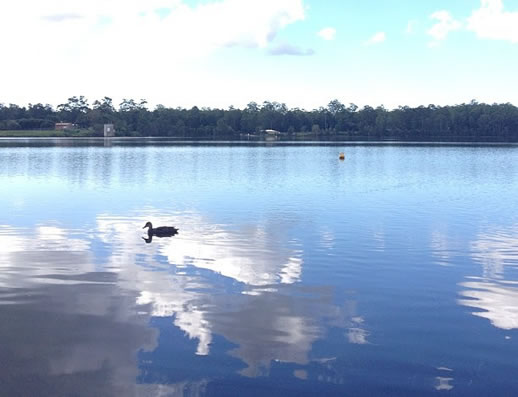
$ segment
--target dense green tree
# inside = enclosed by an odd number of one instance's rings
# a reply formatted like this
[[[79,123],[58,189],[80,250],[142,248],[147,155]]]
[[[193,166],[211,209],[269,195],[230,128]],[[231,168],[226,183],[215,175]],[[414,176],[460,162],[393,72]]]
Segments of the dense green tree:
[[[301,133],[323,136],[337,135],[342,138],[436,140],[509,140],[518,141],[518,108],[510,103],[489,105],[475,101],[454,106],[437,106],[432,104],[413,108],[406,106],[388,110],[381,106],[374,108],[368,105],[360,109],[354,104],[345,105],[335,98],[325,106],[309,111],[298,108],[289,109],[285,104],[273,101],[265,101],[260,105],[252,101],[243,109],[232,107],[225,109],[199,108],[195,106],[190,109],[170,108],[160,105],[150,112],[145,100],[124,99],[116,109],[111,98],[107,97],[97,100],[90,107],[85,96],[74,96],[56,108],[39,103],[23,107],[13,104],[6,105],[0,104],[0,129],[51,129],[57,121],[77,123],[81,128],[91,129],[93,134],[102,134],[104,123],[114,123],[119,134],[123,135],[187,137],[191,138],[216,137],[226,138],[246,134],[263,134],[265,129],[274,129],[293,137]]]
[[[40,119],[55,118],[54,111],[51,105],[47,104],[44,105],[40,103],[36,104],[29,104],[29,105],[27,109],[26,114],[28,118]]]
[[[88,125],[87,114],[90,109],[89,108],[87,99],[83,96],[78,96],[80,97],[72,96],[74,97],[68,98],[67,103],[61,104],[57,106],[58,114],[61,121],[69,122],[74,123],[82,127],[87,127]]]

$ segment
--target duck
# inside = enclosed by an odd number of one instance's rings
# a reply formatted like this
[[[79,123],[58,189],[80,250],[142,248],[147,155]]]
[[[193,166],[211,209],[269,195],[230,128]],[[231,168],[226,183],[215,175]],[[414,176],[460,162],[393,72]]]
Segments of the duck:
[[[143,228],[148,228],[148,236],[150,237],[154,236],[159,237],[171,237],[177,234],[179,229],[176,228],[171,226],[163,226],[155,228],[153,228],[153,226],[151,222],[147,222]]]

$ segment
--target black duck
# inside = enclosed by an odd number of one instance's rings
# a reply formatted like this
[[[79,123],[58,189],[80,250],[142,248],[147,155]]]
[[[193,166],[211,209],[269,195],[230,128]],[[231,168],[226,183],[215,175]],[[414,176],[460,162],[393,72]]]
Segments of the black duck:
[[[178,233],[178,229],[174,227],[170,226],[163,226],[155,228],[154,229],[151,222],[147,222],[143,228],[148,228],[148,234],[151,238],[151,236],[162,237],[170,237],[175,235]]]

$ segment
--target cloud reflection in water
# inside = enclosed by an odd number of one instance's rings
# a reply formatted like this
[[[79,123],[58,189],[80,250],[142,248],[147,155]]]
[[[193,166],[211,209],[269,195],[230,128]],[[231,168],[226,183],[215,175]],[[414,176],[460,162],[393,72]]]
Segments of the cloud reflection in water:
[[[486,318],[496,327],[508,330],[518,328],[518,281],[515,274],[509,274],[518,269],[518,225],[506,229],[490,230],[485,233],[481,233],[471,245],[472,259],[482,265],[482,277],[472,277],[467,281],[459,284],[466,289],[460,292],[462,297],[458,304],[483,310],[472,314],[481,317]]]
[[[86,395],[87,390],[99,396],[118,395],[136,395],[139,387],[134,381],[138,373],[136,355],[139,350],[152,350],[156,347],[157,331],[148,327],[149,308],[142,306],[137,310],[136,302],[137,292],[117,288],[117,274],[103,272],[96,272],[90,242],[80,238],[70,238],[70,232],[55,226],[40,226],[32,231],[0,226],[0,312],[3,319],[0,334],[2,345],[0,349],[0,361],[4,364],[2,368],[2,393],[9,395],[56,395],[58,389],[60,395]]]
[[[236,346],[227,353],[246,364],[240,373],[251,377],[268,375],[273,361],[304,365],[313,360],[310,356],[313,343],[324,336],[330,326],[345,329],[344,341],[356,344],[367,344],[367,332],[353,302],[338,304],[334,301],[334,291],[331,287],[305,286],[299,283],[304,265],[302,244],[284,233],[281,226],[263,225],[247,226],[234,230],[212,224],[197,215],[179,215],[161,220],[165,223],[179,225],[181,234],[169,239],[155,239],[151,245],[141,240],[141,226],[148,220],[154,220],[152,214],[141,218],[98,217],[96,229],[79,232],[67,230],[55,225],[41,225],[32,230],[0,226],[0,267],[0,286],[9,291],[0,296],[3,311],[12,302],[11,325],[4,329],[3,339],[16,351],[22,351],[27,337],[32,341],[27,356],[34,364],[23,372],[36,374],[43,379],[49,376],[85,376],[96,372],[107,394],[120,393],[133,394],[137,369],[136,354],[140,349],[149,350],[159,349],[156,329],[149,327],[150,317],[169,318],[188,338],[198,341],[194,354],[205,356],[210,354],[216,334]],[[194,383],[177,387],[204,387],[206,380],[199,379]],[[32,329],[26,336],[18,336],[15,327]],[[38,348],[43,339],[47,340],[45,351]],[[301,379],[308,374],[301,369],[296,374]],[[38,322],[37,329],[30,325],[34,320]],[[14,363],[17,359],[10,356],[8,360]],[[22,375],[12,372],[13,379]]]
[[[324,325],[350,328],[348,338],[351,343],[366,344],[367,334],[355,312],[345,305],[341,307],[333,304],[333,291],[328,288],[299,286],[297,282],[302,274],[303,256],[301,245],[294,240],[285,241],[284,233],[277,233],[268,225],[253,227],[248,226],[230,232],[221,226],[212,225],[197,215],[181,215],[161,220],[165,224],[180,225],[180,233],[172,239],[158,239],[144,249],[135,230],[150,217],[130,221],[109,217],[99,217],[98,223],[102,241],[114,244],[111,267],[119,263],[121,284],[140,291],[138,303],[152,305],[152,315],[156,317],[173,317],[174,325],[182,329],[189,338],[198,340],[196,355],[209,355],[214,333],[239,346],[230,353],[248,364],[242,374],[250,376],[266,375],[271,362],[275,360],[307,365],[312,343],[326,333]],[[214,277],[219,274],[238,283],[223,290]],[[209,270],[208,275],[202,275],[193,269]],[[164,270],[160,272],[150,271],[149,266]],[[148,267],[138,266],[137,262],[146,263]]]

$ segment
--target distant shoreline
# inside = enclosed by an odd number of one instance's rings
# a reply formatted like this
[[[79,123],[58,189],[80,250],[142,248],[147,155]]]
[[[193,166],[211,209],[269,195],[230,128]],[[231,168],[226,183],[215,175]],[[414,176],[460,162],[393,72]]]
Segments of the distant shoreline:
[[[416,141],[518,142],[518,108],[510,103],[496,104],[485,104],[474,101],[454,106],[401,107],[389,110],[381,106],[374,108],[367,105],[360,109],[352,103],[347,106],[336,100],[330,101],[326,107],[310,110],[288,108],[285,104],[266,101],[262,104],[251,102],[244,108],[215,109],[194,107],[189,109],[158,106],[152,110],[148,109],[145,101],[124,100],[116,110],[111,98],[106,97],[90,106],[86,97],[70,97],[67,103],[59,105],[55,110],[51,105],[35,104],[23,107],[12,104],[5,106],[0,103],[0,137],[103,137],[105,132],[119,136],[137,137],[142,136],[167,137],[181,139],[215,139],[320,140],[369,141],[373,140]]]
[[[5,138],[17,138],[26,139],[30,138],[77,139],[98,139],[102,140],[107,139],[124,140],[129,139],[133,140],[144,139],[148,139],[193,142],[199,142],[203,141],[210,142],[293,142],[324,142],[379,143],[387,144],[394,143],[420,143],[424,144],[441,143],[460,144],[493,143],[497,144],[518,143],[518,139],[506,139],[489,136],[475,137],[472,139],[459,139],[459,137],[452,137],[452,139],[442,136],[438,136],[436,140],[429,137],[425,137],[421,140],[416,140],[415,137],[404,139],[398,139],[390,137],[384,139],[374,136],[369,137],[368,134],[352,134],[348,133],[320,134],[317,135],[309,132],[297,132],[289,134],[284,133],[274,136],[263,134],[236,134],[225,136],[161,136],[123,135],[106,138],[90,130],[22,130],[4,131],[0,130],[0,139]]]
[[[60,142],[71,141],[100,144],[105,146],[108,141],[110,145],[125,142],[135,142],[142,141],[160,144],[208,144],[212,145],[225,144],[245,145],[250,144],[283,145],[315,145],[319,144],[336,146],[340,145],[347,146],[388,146],[392,145],[397,146],[424,146],[428,145],[445,146],[475,146],[480,145],[503,146],[518,146],[518,141],[502,141],[488,140],[484,141],[478,140],[468,141],[422,140],[424,141],[408,140],[353,139],[326,139],[323,136],[318,139],[256,139],[250,140],[246,139],[229,137],[228,139],[216,138],[218,139],[202,138],[157,137],[151,136],[143,137],[125,136],[108,138],[96,136],[6,136],[0,135],[0,142],[14,142],[24,140],[44,143],[45,141]]]
[[[0,130],[0,137],[10,138],[14,138],[18,137],[23,138],[35,138],[39,137],[48,138],[73,138],[96,137],[89,131],[68,131],[60,130],[62,131],[54,130]]]

